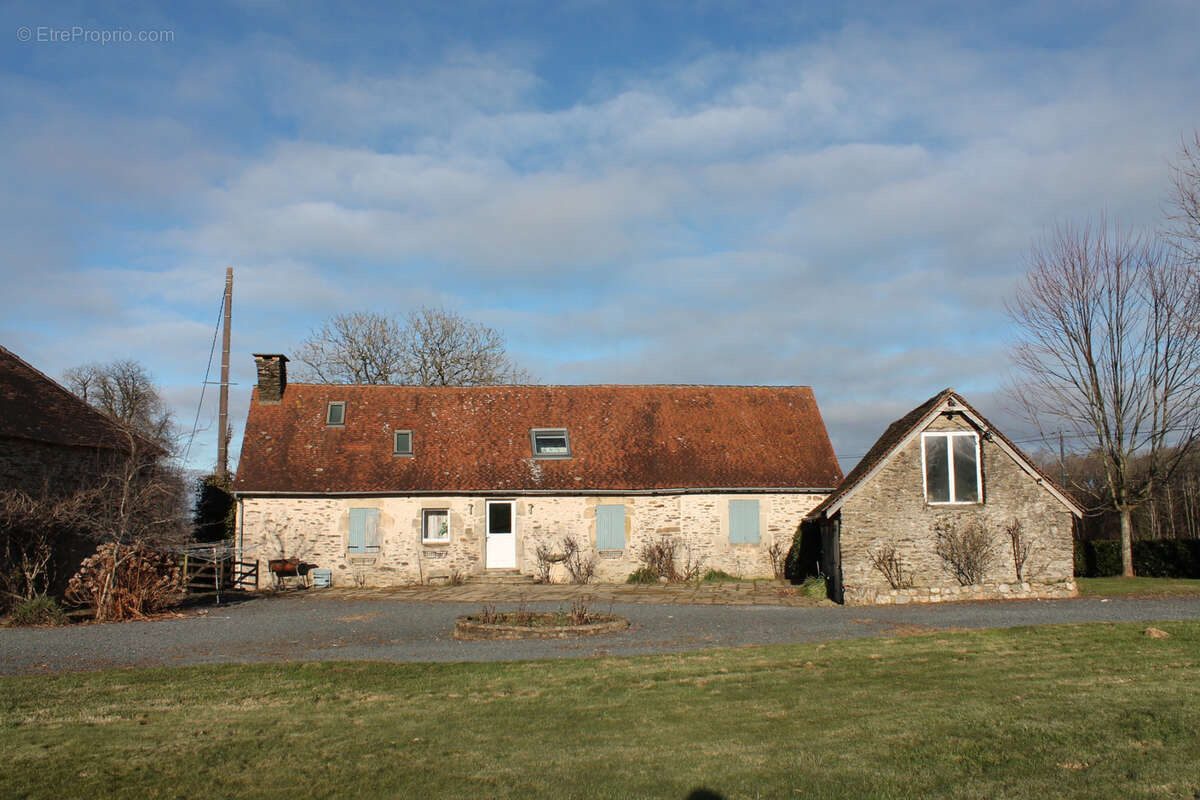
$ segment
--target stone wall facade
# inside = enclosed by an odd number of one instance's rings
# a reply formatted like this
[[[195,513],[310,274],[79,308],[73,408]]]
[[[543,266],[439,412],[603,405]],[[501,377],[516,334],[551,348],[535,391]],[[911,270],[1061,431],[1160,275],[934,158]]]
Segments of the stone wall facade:
[[[62,445],[12,437],[0,437],[0,489],[17,489],[36,497],[56,497],[65,496],[95,483],[97,479],[111,469],[118,455],[113,452],[96,448]]]
[[[239,541],[243,558],[260,564],[260,586],[270,585],[267,560],[292,556],[331,570],[334,586],[382,586],[445,580],[455,573],[465,577],[486,572],[485,496],[410,497],[333,497],[279,498],[250,496],[241,498]],[[624,496],[527,496],[515,498],[516,568],[527,575],[537,575],[536,549],[541,543],[558,553],[563,537],[572,536],[597,558],[596,582],[622,582],[641,565],[638,555],[643,545],[664,535],[675,537],[694,559],[703,558],[703,570],[718,569],[742,578],[770,578],[775,574],[768,549],[778,541],[785,556],[801,518],[824,499],[824,494],[774,493],[766,494],[673,494]],[[379,510],[380,550],[376,554],[348,553],[350,509],[369,508]],[[759,543],[729,542],[729,500],[759,499]],[[625,541],[622,550],[596,551],[596,505],[625,506]],[[422,510],[448,510],[450,542],[430,543],[422,542]],[[565,581],[565,571],[556,564],[551,580]]]
[[[982,502],[962,505],[930,504],[925,499],[921,436],[917,436],[887,461],[879,472],[859,486],[840,508],[841,584],[846,605],[901,602],[936,602],[948,599],[979,599],[1003,597],[1054,597],[1075,595],[1071,512],[1022,468],[997,443],[981,436]],[[942,519],[959,524],[981,520],[992,535],[996,556],[980,586],[961,587],[936,552],[934,525]],[[870,560],[883,544],[895,546],[913,588],[894,590]],[[1016,519],[1032,546],[1022,581],[1017,580],[1012,550],[1003,526]],[[935,419],[925,430],[976,430],[961,414],[944,414]]]
[[[931,603],[976,600],[1068,598],[1077,595],[1076,583],[1072,580],[1058,583],[991,583],[965,586],[927,587],[900,589],[882,589],[860,588],[854,591],[853,599],[846,599],[846,605],[895,605],[911,603]]]
[[[38,499],[64,498],[98,484],[104,475],[120,464],[121,455],[114,451],[89,447],[64,445],[12,437],[0,437],[0,490],[18,490]],[[68,581],[77,571],[81,562],[95,550],[96,542],[60,525],[52,531],[53,557],[49,570],[49,592],[59,596],[65,589]]]

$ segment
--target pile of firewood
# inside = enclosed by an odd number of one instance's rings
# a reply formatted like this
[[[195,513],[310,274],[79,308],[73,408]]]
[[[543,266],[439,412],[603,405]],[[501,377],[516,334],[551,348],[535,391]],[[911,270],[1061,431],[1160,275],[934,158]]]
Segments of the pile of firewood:
[[[181,573],[175,558],[171,555],[141,547],[107,543],[100,546],[94,555],[85,560],[67,585],[66,598],[70,602],[91,608],[97,620],[115,621],[144,618],[148,615],[160,612],[176,604],[182,595]]]

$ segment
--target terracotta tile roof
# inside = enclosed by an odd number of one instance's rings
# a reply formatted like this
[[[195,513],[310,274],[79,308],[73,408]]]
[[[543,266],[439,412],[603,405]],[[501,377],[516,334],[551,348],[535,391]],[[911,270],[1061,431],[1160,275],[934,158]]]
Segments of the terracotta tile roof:
[[[128,439],[114,421],[8,350],[0,346],[0,436],[19,438],[61,445],[128,450]]]
[[[434,491],[566,491],[710,488],[828,488],[837,485],[842,475],[810,387],[671,386],[540,386],[426,387],[288,384],[280,404],[260,404],[253,396],[234,487],[237,492],[332,493]],[[567,428],[573,457],[560,460],[532,459],[530,429]],[[393,456],[392,431],[412,430],[414,457]],[[325,426],[328,402],[346,402],[345,427]]]
[[[951,388],[946,388],[891,424],[835,490],[806,516],[810,519],[815,519],[825,514],[827,510],[851,492],[911,433],[931,414],[949,398],[953,398],[956,404],[981,420],[992,435],[1000,439],[1038,474],[1044,482],[1070,500],[1070,494],[1060,486],[1034,461],[984,417],[960,395]]]

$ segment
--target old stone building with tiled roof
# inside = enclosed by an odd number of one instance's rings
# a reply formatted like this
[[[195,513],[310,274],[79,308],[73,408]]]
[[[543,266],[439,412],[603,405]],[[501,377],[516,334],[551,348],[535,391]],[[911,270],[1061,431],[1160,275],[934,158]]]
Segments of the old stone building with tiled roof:
[[[835,491],[808,514],[809,524],[820,531],[823,571],[830,577],[832,597],[848,604],[879,604],[1024,597],[1074,596],[1072,518],[1083,515],[1079,504],[1016,445],[953,389],[945,389],[891,424]],[[938,529],[951,526],[960,532],[973,524],[983,535],[980,541],[990,547],[991,556],[977,582],[963,585],[948,562],[938,554]],[[1008,531],[1016,531],[1020,545],[1015,549]],[[880,566],[890,562],[891,574]]]
[[[90,482],[130,450],[130,435],[111,419],[5,348],[0,347],[0,489],[18,489],[32,495],[66,495]],[[156,450],[158,446],[139,442]]]
[[[675,537],[708,567],[743,577],[771,577],[770,547],[777,542],[786,554],[799,521],[840,483],[842,475],[810,387],[693,386],[530,386],[432,387],[288,384],[283,355],[256,355],[260,381],[252,399],[234,488],[239,504],[239,546],[248,560],[297,558],[332,571],[334,585],[383,585],[508,569],[534,575],[537,546],[555,547],[568,535],[596,554],[598,579],[621,582],[638,567],[641,545],[665,535]]]
[[[8,350],[0,346],[0,492],[18,491],[35,499],[55,501],[97,486],[117,468],[129,464],[131,450],[139,450],[141,455],[163,455],[160,447],[129,431]],[[53,542],[52,592],[61,590],[82,559],[94,549],[95,543],[73,528],[58,526],[48,532]]]

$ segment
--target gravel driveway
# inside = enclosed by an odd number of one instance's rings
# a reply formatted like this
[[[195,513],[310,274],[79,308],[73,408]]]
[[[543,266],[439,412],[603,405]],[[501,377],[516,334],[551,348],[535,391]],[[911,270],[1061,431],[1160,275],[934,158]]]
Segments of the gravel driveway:
[[[403,662],[508,660],[656,653],[683,650],[887,635],[898,630],[997,627],[1099,621],[1126,622],[1200,618],[1200,597],[1081,599],[879,607],[686,606],[633,603],[611,605],[612,612],[628,617],[633,627],[622,634],[573,640],[482,641],[460,642],[451,638],[455,615],[479,612],[479,604],[418,602],[381,599],[262,597],[219,607],[192,616],[126,624],[82,625],[53,629],[0,629],[0,674],[124,667],[242,662],[361,659]],[[557,604],[539,603],[529,605],[532,610],[556,610]]]

